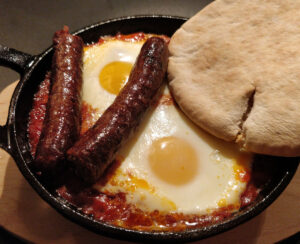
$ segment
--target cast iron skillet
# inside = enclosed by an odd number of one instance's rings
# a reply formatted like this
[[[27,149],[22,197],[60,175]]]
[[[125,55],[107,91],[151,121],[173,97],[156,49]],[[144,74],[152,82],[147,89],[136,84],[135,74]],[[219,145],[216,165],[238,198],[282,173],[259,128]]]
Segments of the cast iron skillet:
[[[30,165],[32,161],[28,143],[27,132],[28,115],[32,106],[33,96],[37,89],[39,84],[44,78],[46,71],[50,69],[51,59],[53,53],[52,46],[41,54],[36,56],[32,56],[10,48],[0,46],[0,64],[7,66],[15,70],[21,74],[21,79],[16,88],[12,97],[7,122],[5,126],[0,127],[0,146],[8,152],[15,160],[21,172],[38,194],[54,208],[63,215],[69,219],[97,233],[115,238],[136,241],[189,241],[201,239],[224,231],[234,227],[257,215],[275,200],[288,184],[296,171],[298,164],[298,158],[279,158],[273,157],[257,156],[255,160],[263,162],[268,161],[266,165],[273,169],[270,174],[269,180],[255,202],[226,220],[207,227],[179,232],[145,232],[126,229],[93,220],[92,218],[81,213],[75,208],[59,199],[54,191],[52,191],[40,182],[30,169]],[[170,36],[185,22],[186,18],[167,16],[137,16],[111,20],[99,23],[79,30],[75,34],[81,36],[85,43],[89,43],[96,42],[101,35],[114,35],[118,32],[125,33],[132,33],[140,31],[151,33],[164,34]]]

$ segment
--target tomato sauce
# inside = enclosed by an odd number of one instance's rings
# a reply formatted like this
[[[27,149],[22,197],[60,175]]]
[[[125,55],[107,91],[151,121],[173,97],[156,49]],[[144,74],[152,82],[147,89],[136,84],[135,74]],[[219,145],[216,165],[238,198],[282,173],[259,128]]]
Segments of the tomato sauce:
[[[168,43],[170,42],[170,38],[168,36],[162,35],[148,34],[141,32],[136,32],[138,33],[128,34],[124,34],[118,33],[114,36],[104,36],[100,37],[97,43],[94,43],[86,45],[87,46],[100,45],[106,42],[108,41],[106,40],[118,40],[128,42],[137,42],[146,41],[149,37],[158,36],[163,39],[164,39],[166,43]]]
[[[156,230],[168,230],[177,231],[206,226],[223,220],[231,216],[241,208],[244,208],[255,201],[265,180],[262,180],[259,184],[255,183],[256,175],[262,175],[260,171],[241,171],[239,176],[244,182],[248,182],[246,189],[240,196],[240,206],[235,206],[231,205],[219,208],[213,211],[209,214],[202,215],[177,213],[164,213],[157,210],[150,212],[145,212],[133,205],[126,202],[126,193],[122,192],[114,194],[100,192],[90,186],[85,186],[70,170],[62,176],[63,182],[56,190],[59,196],[66,201],[74,205],[84,213],[91,216],[97,220],[127,228],[149,231]],[[32,109],[29,116],[28,133],[32,156],[34,156],[37,144],[40,136],[50,89],[50,76],[48,72],[44,81],[40,84],[38,92],[35,95]],[[81,135],[95,123],[97,111],[87,104],[83,103],[81,110],[82,122]],[[139,40],[145,38],[144,33],[138,33],[131,35],[123,35],[119,34],[114,38],[124,40]],[[116,162],[108,169],[106,174],[101,181],[107,180],[121,162]],[[168,105],[173,104],[172,96],[164,95],[159,100],[161,104]],[[100,39],[100,42],[104,41]]]
[[[44,81],[40,84],[38,91],[34,96],[33,108],[32,109],[29,115],[28,134],[30,145],[31,152],[34,157],[36,149],[40,137],[43,123],[45,115],[48,98],[50,89],[50,73],[47,73],[47,74]]]
[[[166,230],[179,231],[187,229],[197,228],[213,224],[221,221],[233,215],[238,210],[235,206],[231,205],[217,209],[209,214],[202,215],[177,213],[164,213],[157,210],[150,212],[145,212],[126,202],[126,193],[121,192],[114,195],[110,195],[99,192],[92,188],[87,188],[75,193],[65,185],[56,190],[59,195],[68,202],[80,208],[82,212],[93,217],[97,220],[123,227],[128,228],[146,231],[157,230]],[[254,201],[258,193],[258,189],[251,184],[250,183],[246,190],[241,197],[241,207],[245,207]]]

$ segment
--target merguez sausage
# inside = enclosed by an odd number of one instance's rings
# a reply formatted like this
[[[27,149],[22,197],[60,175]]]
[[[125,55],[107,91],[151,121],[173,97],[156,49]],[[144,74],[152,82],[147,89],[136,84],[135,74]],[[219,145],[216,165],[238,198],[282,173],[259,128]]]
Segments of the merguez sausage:
[[[168,60],[168,50],[167,45],[163,39],[156,37],[152,37],[147,40],[142,48],[131,73],[127,83],[116,98],[112,105],[108,108],[98,120],[93,127],[88,130],[68,151],[68,159],[74,163],[76,172],[82,179],[88,183],[93,183],[98,180],[108,166],[113,160],[118,150],[138,125],[144,113],[150,105],[162,84],[164,79]]]
[[[67,149],[71,147],[78,138],[80,129],[80,95],[82,83],[82,64],[83,42],[80,37],[69,34],[68,27],[64,27],[64,29],[56,32],[53,38],[54,49],[55,51],[52,61],[51,76],[51,89],[40,139],[37,148],[34,164],[37,169],[43,172],[48,172],[61,167],[65,157]]]

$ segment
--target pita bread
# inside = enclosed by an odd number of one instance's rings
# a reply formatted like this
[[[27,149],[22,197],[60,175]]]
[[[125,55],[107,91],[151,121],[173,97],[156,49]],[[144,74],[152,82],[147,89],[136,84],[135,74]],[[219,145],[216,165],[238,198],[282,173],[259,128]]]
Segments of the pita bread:
[[[240,144],[242,149],[257,153],[281,156],[300,156],[300,0],[216,0],[185,23],[172,37],[169,45],[170,55],[168,71],[170,89],[175,99],[183,111],[198,125],[212,134],[227,141],[234,141]]]

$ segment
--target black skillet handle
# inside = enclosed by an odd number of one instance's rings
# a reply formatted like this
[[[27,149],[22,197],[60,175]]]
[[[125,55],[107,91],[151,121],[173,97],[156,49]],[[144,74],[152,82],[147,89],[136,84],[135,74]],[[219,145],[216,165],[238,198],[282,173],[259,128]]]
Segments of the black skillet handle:
[[[11,68],[21,74],[24,72],[27,66],[33,58],[33,56],[29,54],[10,48],[3,46],[0,43],[0,64],[1,66],[5,66]]]
[[[34,60],[34,56],[21,52],[17,50],[0,45],[0,66],[5,66],[12,69],[16,71],[21,75],[25,72],[26,68],[29,67],[30,63]],[[0,147],[9,152],[11,151],[11,146],[9,141],[8,128],[9,125],[7,121],[4,126],[0,126]]]

